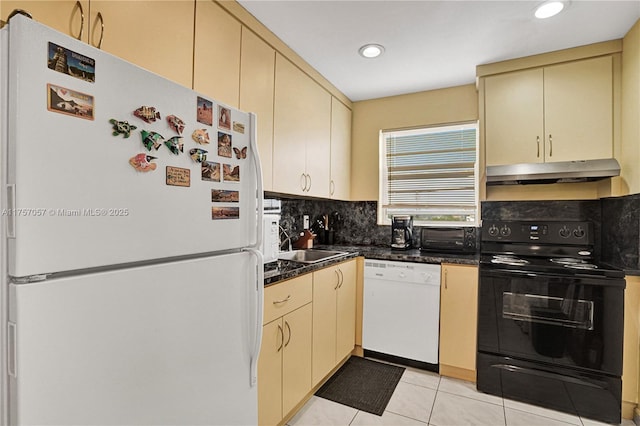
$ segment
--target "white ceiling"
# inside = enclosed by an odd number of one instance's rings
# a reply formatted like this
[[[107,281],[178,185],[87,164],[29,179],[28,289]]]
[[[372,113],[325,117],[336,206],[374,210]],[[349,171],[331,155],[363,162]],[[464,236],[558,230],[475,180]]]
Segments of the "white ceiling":
[[[237,0],[245,8],[349,98],[356,101],[455,86],[475,82],[475,65],[488,63],[614,39],[622,38],[640,17],[640,0],[616,1],[598,1],[572,0],[561,14],[545,20],[533,18],[534,8],[543,1],[410,1],[388,0],[384,1],[274,0]],[[386,53],[377,59],[366,59],[358,56],[358,49],[367,42],[385,45]]]

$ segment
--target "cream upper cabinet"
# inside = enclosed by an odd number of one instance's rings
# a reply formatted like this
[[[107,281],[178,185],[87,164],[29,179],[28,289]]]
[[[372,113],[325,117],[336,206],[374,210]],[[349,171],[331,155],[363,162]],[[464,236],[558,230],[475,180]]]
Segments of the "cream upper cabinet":
[[[64,1],[60,0],[38,1],[6,1],[2,0],[0,3],[0,17],[5,23],[13,10],[18,9],[24,10],[31,15],[34,20],[50,27],[58,31],[86,42],[88,40],[89,28],[89,0],[77,1]]]
[[[291,194],[306,195],[329,198],[330,180],[331,95],[329,93],[280,54],[276,54],[275,94],[274,107],[273,191]]]
[[[520,163],[565,161],[609,158],[613,156],[613,60],[610,55],[595,58],[490,76],[484,78],[485,102],[485,126],[486,162],[487,166]]]
[[[220,6],[211,0],[196,0],[194,59],[193,88],[198,91],[232,107],[239,108],[240,78],[241,24]]]
[[[477,306],[478,282],[478,268],[474,266],[463,265],[441,264],[441,297],[440,320],[439,362],[441,374],[467,380],[475,381],[476,355]]]
[[[350,194],[351,156],[351,121],[352,111],[333,96],[331,102],[331,161],[330,194],[331,198],[342,200],[350,200]]]
[[[262,166],[264,190],[269,191],[273,190],[272,173],[273,143],[273,117],[275,58],[275,50],[268,45],[251,31],[243,27],[242,32],[240,80],[240,98],[239,109],[256,113],[257,117],[257,141]]]
[[[486,157],[487,165],[496,165],[544,161],[544,144],[542,139],[544,134],[543,105],[543,69],[532,69],[493,76],[485,78],[485,121]]]
[[[341,361],[351,353],[355,346],[356,306],[356,259],[313,272],[313,322],[312,383],[314,387]]]
[[[190,88],[192,84],[194,1],[137,1],[90,1],[89,43],[105,51],[184,86]]]

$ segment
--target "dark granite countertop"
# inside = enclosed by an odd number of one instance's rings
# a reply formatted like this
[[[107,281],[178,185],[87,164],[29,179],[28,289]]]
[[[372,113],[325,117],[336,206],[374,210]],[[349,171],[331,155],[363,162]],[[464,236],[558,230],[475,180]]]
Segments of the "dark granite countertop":
[[[305,264],[289,261],[277,261],[265,265],[265,274],[264,285],[268,286],[275,283],[324,268],[358,256],[363,256],[369,259],[437,264],[446,263],[472,265],[478,265],[480,257],[476,254],[455,254],[421,253],[419,249],[401,250],[393,250],[389,247],[367,246],[359,246],[321,245],[313,248],[347,252],[348,254],[339,258],[313,264]]]

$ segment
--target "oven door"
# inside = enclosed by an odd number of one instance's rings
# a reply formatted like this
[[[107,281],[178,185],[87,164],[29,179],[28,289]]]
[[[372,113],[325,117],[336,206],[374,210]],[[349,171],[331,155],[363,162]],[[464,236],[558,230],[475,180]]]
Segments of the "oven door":
[[[480,272],[478,334],[478,350],[482,352],[557,365],[582,368],[620,377],[622,370],[624,280],[599,278],[584,276],[563,276],[514,270],[495,269],[481,264]]]

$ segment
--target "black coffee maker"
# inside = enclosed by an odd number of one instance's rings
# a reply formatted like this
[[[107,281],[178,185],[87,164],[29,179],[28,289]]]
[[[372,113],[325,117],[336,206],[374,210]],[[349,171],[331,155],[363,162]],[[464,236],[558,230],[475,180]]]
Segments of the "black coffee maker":
[[[391,228],[392,230],[392,236],[391,247],[394,249],[407,249],[411,248],[412,244],[413,220],[412,216],[393,216]]]

